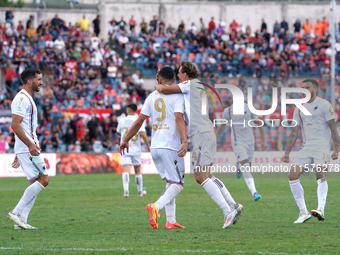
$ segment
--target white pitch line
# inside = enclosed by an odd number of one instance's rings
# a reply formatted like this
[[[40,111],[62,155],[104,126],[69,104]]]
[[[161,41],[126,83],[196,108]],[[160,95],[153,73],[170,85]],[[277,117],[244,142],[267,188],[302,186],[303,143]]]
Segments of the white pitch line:
[[[93,251],[97,252],[96,251],[100,252],[101,251],[105,252],[114,251],[147,251],[153,251],[170,252],[191,253],[210,253],[225,252],[227,251],[221,250],[189,250],[167,249],[163,249],[165,250],[157,249],[145,249],[123,248],[125,247],[120,248],[120,247],[108,249],[84,248],[35,248],[13,247],[0,247],[0,250],[26,250],[41,251],[39,250],[48,251]],[[262,254],[275,255],[288,255],[297,254],[299,253],[295,253],[273,252],[252,251],[252,253]],[[249,251],[232,251],[232,253],[249,253]],[[306,255],[312,255],[310,254],[303,254]]]

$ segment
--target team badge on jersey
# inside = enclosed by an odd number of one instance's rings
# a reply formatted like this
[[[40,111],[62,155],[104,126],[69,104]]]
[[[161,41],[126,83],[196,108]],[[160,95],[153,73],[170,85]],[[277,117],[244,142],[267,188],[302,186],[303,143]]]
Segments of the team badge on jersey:
[[[20,102],[17,103],[16,108],[18,110],[20,110],[22,106],[22,102],[24,98],[22,96],[20,99]]]

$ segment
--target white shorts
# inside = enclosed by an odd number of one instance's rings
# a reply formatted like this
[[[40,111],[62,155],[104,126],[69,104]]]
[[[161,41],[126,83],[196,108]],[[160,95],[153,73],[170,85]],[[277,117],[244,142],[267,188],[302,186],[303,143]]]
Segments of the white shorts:
[[[141,156],[139,155],[123,155],[119,156],[121,157],[121,165],[123,166],[128,165],[139,166],[143,165],[141,163]]]
[[[26,176],[28,181],[31,182],[39,177],[39,173],[40,174],[44,176],[47,175],[47,171],[43,157],[41,155],[37,156],[33,156],[32,157],[30,153],[19,153],[21,154],[16,154],[17,157],[21,167],[23,170]]]
[[[167,149],[155,148],[151,150],[151,155],[155,165],[162,179],[162,180],[166,180],[167,182],[172,183],[182,184],[184,183],[185,171],[184,158],[178,156],[176,151],[171,150]]]
[[[299,151],[297,155],[294,159],[292,163],[293,166],[297,166],[296,165],[304,167],[310,167],[305,165],[314,164],[315,164],[315,167],[319,166],[327,168],[330,161],[330,151],[328,146],[327,148],[315,150],[313,149],[304,148]]]
[[[251,163],[253,159],[254,148],[254,144],[239,144],[239,143],[234,147],[233,145],[233,150],[236,158],[238,162],[242,161],[246,159],[248,159]]]
[[[191,155],[191,167],[194,168],[198,166],[210,166],[214,163],[213,162],[216,151],[216,136],[214,132],[206,132],[202,133],[198,133],[190,137],[190,138],[192,142],[193,149]]]

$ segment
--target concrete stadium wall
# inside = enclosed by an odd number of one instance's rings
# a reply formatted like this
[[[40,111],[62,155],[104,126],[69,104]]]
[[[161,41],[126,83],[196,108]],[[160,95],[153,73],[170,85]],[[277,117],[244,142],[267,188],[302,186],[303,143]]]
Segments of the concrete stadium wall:
[[[26,23],[30,15],[34,15],[34,24],[36,28],[42,21],[52,20],[56,14],[68,24],[69,21],[73,24],[77,22],[82,18],[83,14],[85,14],[87,19],[91,22],[97,16],[98,10],[74,10],[66,9],[68,10],[52,9],[37,9],[25,8],[21,9],[13,8],[14,20],[13,20],[16,25],[19,21],[23,21],[22,22],[25,28],[26,27]],[[5,13],[8,8],[0,8],[0,21],[3,22],[5,21]]]
[[[25,23],[31,13],[35,16],[36,26],[43,20],[52,19],[56,13],[67,22],[77,22],[82,16],[84,12],[91,23],[96,14],[100,12],[101,18],[101,37],[106,38],[108,37],[109,22],[114,16],[117,21],[123,15],[126,22],[133,15],[138,24],[143,16],[148,23],[154,15],[159,15],[160,19],[164,19],[166,24],[172,24],[176,29],[182,19],[188,27],[193,21],[198,27],[200,17],[202,17],[206,25],[213,15],[216,22],[221,18],[229,25],[234,18],[239,23],[245,26],[250,25],[253,31],[260,28],[262,18],[264,18],[269,28],[269,32],[272,32],[272,28],[275,20],[281,21],[282,17],[286,17],[291,29],[295,20],[299,18],[303,23],[307,17],[312,23],[325,16],[330,21],[331,15],[329,3],[309,3],[249,2],[235,3],[229,2],[225,3],[217,2],[188,2],[166,3],[143,3],[113,2],[109,0],[102,0],[98,5],[98,10],[64,10],[42,9],[14,9],[15,20],[16,24],[20,19]],[[4,22],[6,8],[0,8],[0,20]],[[340,12],[339,4],[336,8],[336,13]],[[337,17],[335,21],[339,21]]]

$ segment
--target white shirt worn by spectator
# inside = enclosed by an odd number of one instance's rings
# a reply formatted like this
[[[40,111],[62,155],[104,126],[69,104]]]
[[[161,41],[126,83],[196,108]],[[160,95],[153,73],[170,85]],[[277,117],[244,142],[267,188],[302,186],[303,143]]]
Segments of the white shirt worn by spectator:
[[[336,42],[334,46],[337,52],[339,52],[340,50],[340,42]]]
[[[139,79],[138,73],[137,75],[136,73],[132,75],[132,77],[134,81],[135,84],[138,85],[142,86],[143,88],[144,83],[144,79],[140,78]]]
[[[129,42],[129,40],[127,36],[126,35],[122,35],[118,37],[118,41],[122,44],[125,44]]]
[[[49,40],[45,42],[46,44],[46,48],[54,48],[54,42],[50,40]]]
[[[246,53],[249,55],[254,55],[255,54],[255,50],[253,46],[251,45],[249,45],[246,50]]]
[[[101,141],[97,140],[93,143],[93,150],[95,153],[99,153],[102,152],[103,147]]]
[[[332,54],[332,50],[329,46],[325,51],[325,54],[329,56],[333,55]],[[333,54],[335,54],[335,52],[333,49]]]
[[[113,61],[116,66],[121,66],[123,62],[121,58],[119,57],[117,58],[113,58]]]
[[[295,43],[293,43],[292,45],[291,43],[290,49],[294,51],[299,51],[300,47],[299,44]]]
[[[64,49],[65,45],[64,41],[62,39],[60,40],[58,39],[54,41],[54,46],[57,50],[61,50]]]
[[[194,33],[198,30],[197,29],[196,25],[191,25],[190,27],[189,25],[188,31],[192,30],[193,34]]]
[[[96,66],[100,66],[102,61],[103,61],[103,57],[101,53],[102,52],[99,52],[98,50],[93,53],[93,57],[91,59],[91,64]]]
[[[108,66],[107,68],[108,74],[107,74],[109,78],[116,78],[117,71],[117,67],[115,66]]]
[[[91,41],[92,47],[93,49],[97,49],[100,41],[98,37],[91,37]]]

